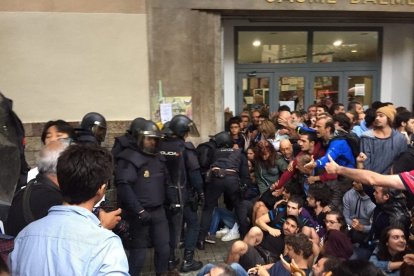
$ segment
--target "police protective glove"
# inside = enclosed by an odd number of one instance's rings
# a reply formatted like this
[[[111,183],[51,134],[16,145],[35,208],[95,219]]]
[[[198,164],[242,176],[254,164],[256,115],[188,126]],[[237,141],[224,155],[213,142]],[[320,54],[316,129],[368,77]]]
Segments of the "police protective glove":
[[[151,219],[151,215],[145,210],[144,210],[140,213],[139,214],[138,218],[141,223],[148,223]]]

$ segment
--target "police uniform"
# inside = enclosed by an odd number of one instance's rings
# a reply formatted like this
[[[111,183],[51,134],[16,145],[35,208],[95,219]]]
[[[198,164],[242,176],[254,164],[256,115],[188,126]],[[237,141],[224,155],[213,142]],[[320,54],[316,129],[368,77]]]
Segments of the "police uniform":
[[[184,244],[184,259],[188,267],[182,266],[181,271],[186,273],[199,265],[197,261],[193,261],[193,255],[199,231],[199,225],[197,213],[197,207],[198,203],[194,196],[203,194],[203,184],[198,160],[194,145],[190,142],[185,142],[184,139],[177,137],[169,137],[160,143],[160,152],[167,160],[167,165],[171,179],[172,184],[168,193],[171,199],[170,206],[182,206],[182,215],[175,212],[171,212],[169,216],[170,228],[170,245],[172,253],[179,242],[178,238],[181,232],[181,223],[176,219],[177,215],[181,215],[187,226]]]
[[[218,200],[223,193],[227,196],[236,210],[236,215],[239,223],[240,221],[238,214],[241,200],[240,191],[240,183],[247,183],[248,175],[248,167],[246,158],[240,149],[226,148],[219,148],[216,149],[213,161],[210,167],[210,178],[205,188],[205,204],[202,214],[201,225],[201,229],[199,237],[199,241],[204,241],[211,223],[212,215],[214,208],[217,206]]]
[[[168,174],[163,157],[157,154],[151,155],[127,148],[117,155],[116,180],[119,201],[121,202],[121,207],[127,212],[127,219],[130,224],[130,242],[129,240],[130,254],[129,260],[130,266],[130,271],[132,275],[138,275],[142,269],[145,261],[146,252],[146,248],[153,246],[155,250],[154,261],[157,274],[167,272],[168,262],[169,246],[168,223],[164,207],[165,193],[165,188],[168,184]],[[149,221],[141,221],[140,216],[144,210],[149,213],[150,217]]]

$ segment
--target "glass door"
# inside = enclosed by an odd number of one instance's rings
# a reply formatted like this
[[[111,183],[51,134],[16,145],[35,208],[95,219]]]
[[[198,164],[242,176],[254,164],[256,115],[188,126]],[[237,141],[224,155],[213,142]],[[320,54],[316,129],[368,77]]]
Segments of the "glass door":
[[[359,101],[363,106],[366,110],[372,103],[373,99],[377,98],[373,91],[377,91],[377,85],[376,80],[377,80],[375,71],[368,71],[358,72],[353,71],[353,72],[345,72],[347,95],[347,103],[353,101]]]
[[[250,111],[256,109],[269,109],[274,101],[274,93],[270,93],[274,90],[273,79],[273,74],[269,73],[239,73],[238,80],[238,113],[245,111]]]
[[[336,103],[344,103],[344,96],[340,92],[342,88],[341,82],[343,73],[339,72],[313,72],[310,79],[311,83],[311,94],[313,104],[321,104],[325,105],[329,108]]]
[[[297,74],[287,74],[279,75],[278,73],[276,79],[275,77],[277,90],[276,91],[276,103],[275,110],[271,111],[276,111],[279,106],[285,105],[289,106],[291,111],[300,110],[305,109],[305,77],[299,73]]]

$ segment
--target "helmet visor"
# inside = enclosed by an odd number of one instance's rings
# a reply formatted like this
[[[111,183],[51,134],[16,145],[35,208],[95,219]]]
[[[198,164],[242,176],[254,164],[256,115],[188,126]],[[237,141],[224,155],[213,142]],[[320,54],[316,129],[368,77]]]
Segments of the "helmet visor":
[[[198,130],[194,122],[192,122],[188,124],[189,130],[188,135],[192,137],[200,137],[199,131]]]
[[[98,125],[94,125],[92,128],[92,132],[98,141],[101,143],[105,140],[106,134],[107,129]]]

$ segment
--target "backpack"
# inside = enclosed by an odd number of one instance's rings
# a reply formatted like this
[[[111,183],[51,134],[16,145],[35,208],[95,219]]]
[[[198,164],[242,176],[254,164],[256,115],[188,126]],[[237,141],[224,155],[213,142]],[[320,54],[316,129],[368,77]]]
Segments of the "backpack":
[[[357,158],[360,152],[360,138],[354,133],[339,132],[337,135],[332,138],[332,140],[346,140],[347,143],[351,149],[353,155],[355,159]]]
[[[202,175],[205,175],[210,168],[211,163],[213,162],[215,151],[217,148],[214,142],[210,140],[210,141],[201,144],[197,146],[196,150],[197,156],[200,166]]]
[[[0,201],[2,202],[0,205],[0,220],[5,220],[7,216],[9,205],[12,201],[13,197],[15,191],[20,189],[21,186],[26,185],[29,168],[25,158],[24,150],[25,142],[24,137],[25,135],[23,126],[19,118],[12,110],[12,101],[5,97],[0,91],[0,163],[2,164],[0,167],[0,181],[2,188],[0,192]]]

